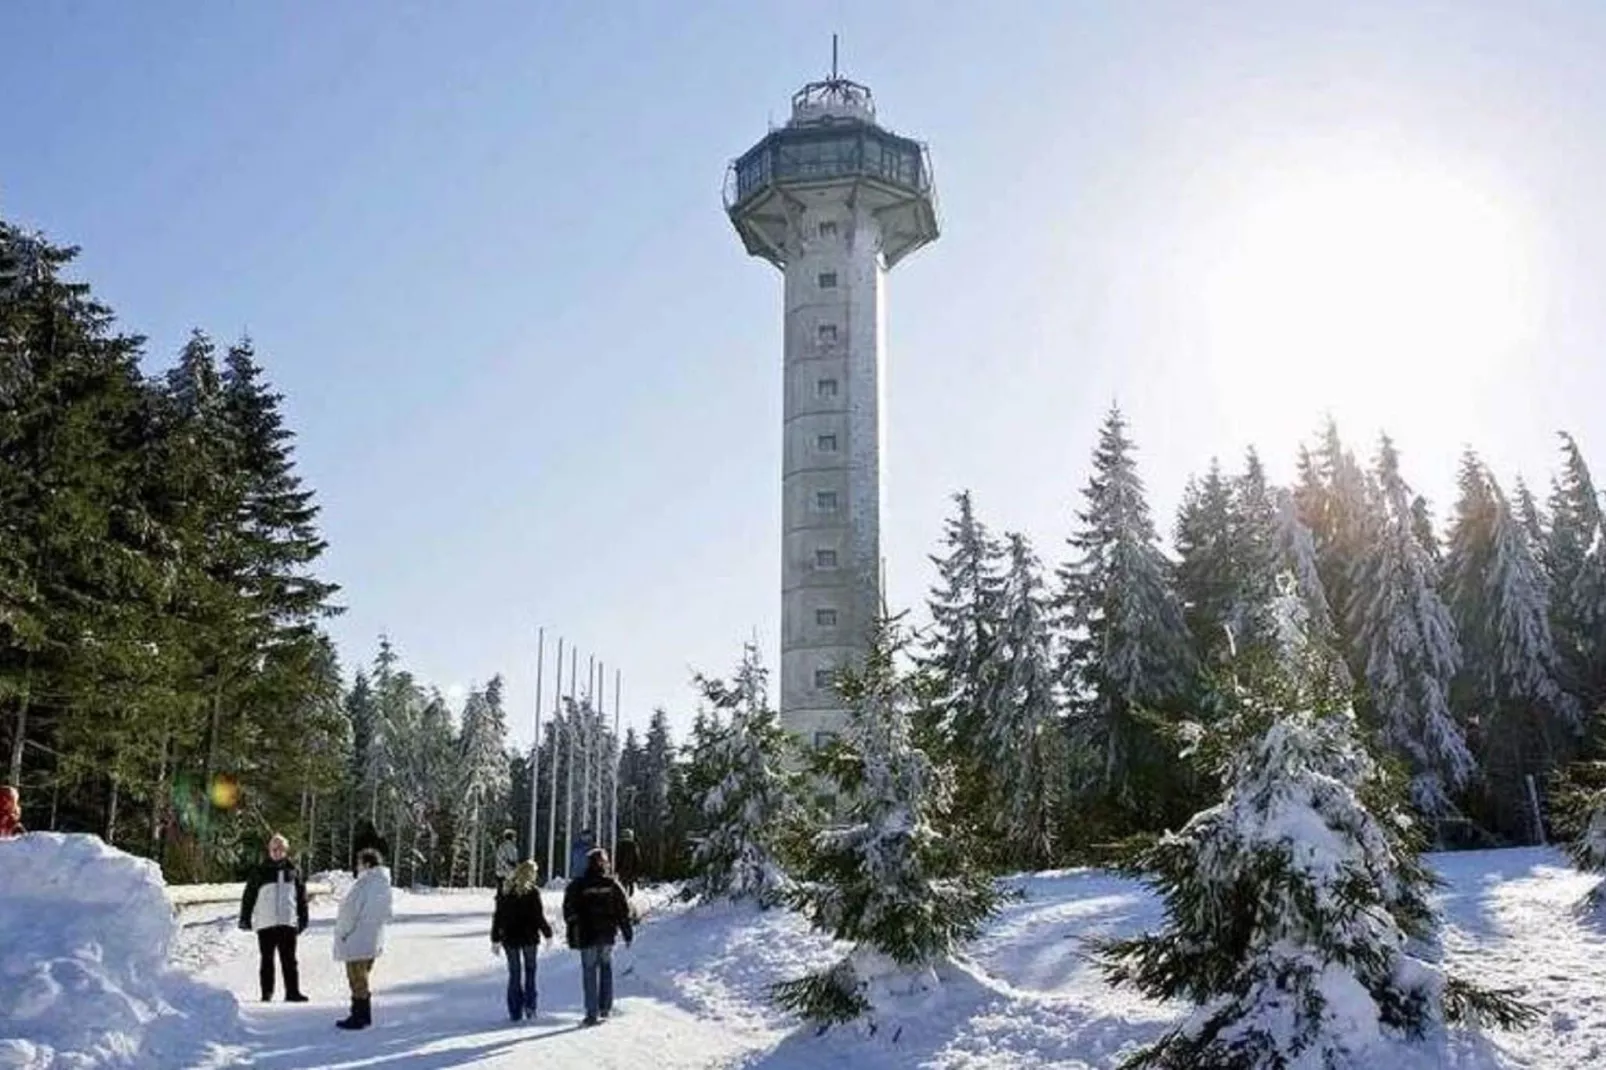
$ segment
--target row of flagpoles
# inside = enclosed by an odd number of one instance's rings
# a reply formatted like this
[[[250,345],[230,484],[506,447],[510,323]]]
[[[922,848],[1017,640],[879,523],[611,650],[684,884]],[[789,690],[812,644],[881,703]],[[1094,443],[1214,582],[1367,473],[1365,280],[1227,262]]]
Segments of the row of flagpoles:
[[[618,758],[622,681],[622,672],[616,668],[614,678],[612,740],[604,753],[591,753],[598,749],[578,742],[577,703],[582,696],[600,720],[605,717],[605,666],[593,656],[588,656],[587,677],[584,693],[578,689],[578,647],[569,647],[568,695],[564,696],[564,638],[558,638],[552,715],[558,724],[548,765],[550,803],[546,833],[546,877],[556,876],[559,784],[560,764],[567,775],[565,795],[564,841],[567,846],[574,842],[574,776],[577,744],[585,747],[583,781],[581,787],[581,828],[585,829],[588,813],[597,819],[590,827],[599,835],[593,846],[602,845],[604,835],[610,854],[616,853],[619,809]],[[535,720],[530,760],[531,782],[529,834],[526,857],[537,858],[539,845],[540,751],[544,700],[545,628],[538,629]],[[605,810],[603,797],[605,784],[610,796]],[[566,759],[560,763],[559,755],[566,748]],[[565,703],[570,715],[565,719]],[[610,768],[603,769],[604,758]]]

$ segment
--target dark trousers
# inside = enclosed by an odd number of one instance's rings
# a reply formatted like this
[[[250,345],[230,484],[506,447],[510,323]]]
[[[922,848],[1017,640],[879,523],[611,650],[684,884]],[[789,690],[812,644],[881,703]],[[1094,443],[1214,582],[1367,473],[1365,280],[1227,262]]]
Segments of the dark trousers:
[[[286,996],[300,994],[297,954],[297,929],[293,926],[274,926],[257,932],[260,955],[259,975],[263,1000],[270,999],[274,991],[274,955],[277,954],[284,980]]]
[[[503,949],[506,956],[508,969],[507,1004],[510,1017],[513,1021],[519,1021],[525,1015],[534,1015],[537,1008],[537,957],[538,945],[519,946],[504,944]]]

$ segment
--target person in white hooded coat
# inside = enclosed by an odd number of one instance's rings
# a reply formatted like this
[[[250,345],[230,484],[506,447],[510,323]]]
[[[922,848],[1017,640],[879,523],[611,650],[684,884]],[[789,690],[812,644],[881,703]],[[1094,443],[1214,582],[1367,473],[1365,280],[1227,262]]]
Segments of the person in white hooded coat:
[[[392,894],[390,876],[377,850],[365,849],[358,853],[359,876],[343,897],[334,927],[333,954],[335,961],[344,963],[351,992],[351,1012],[349,1017],[336,1023],[340,1029],[362,1029],[372,1024],[370,976],[375,960],[383,953],[385,928],[392,915]]]

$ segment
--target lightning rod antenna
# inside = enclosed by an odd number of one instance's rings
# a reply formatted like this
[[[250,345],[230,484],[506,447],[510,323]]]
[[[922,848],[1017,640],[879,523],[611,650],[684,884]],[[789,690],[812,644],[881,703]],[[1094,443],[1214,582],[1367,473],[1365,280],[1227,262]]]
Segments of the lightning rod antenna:
[[[832,81],[836,81],[839,77],[838,70],[838,35],[833,32],[832,39]]]

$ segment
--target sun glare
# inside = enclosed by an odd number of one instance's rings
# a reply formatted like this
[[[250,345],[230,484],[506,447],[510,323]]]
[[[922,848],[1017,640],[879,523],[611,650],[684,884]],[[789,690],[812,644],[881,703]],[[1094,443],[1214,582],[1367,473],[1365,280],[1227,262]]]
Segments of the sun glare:
[[[1453,414],[1435,413],[1422,403],[1467,397],[1512,360],[1533,332],[1536,313],[1530,244],[1519,214],[1489,192],[1442,174],[1379,166],[1364,170],[1275,176],[1221,234],[1199,283],[1220,389],[1237,400],[1297,405],[1303,422],[1322,411],[1376,425],[1407,418],[1444,423]]]

